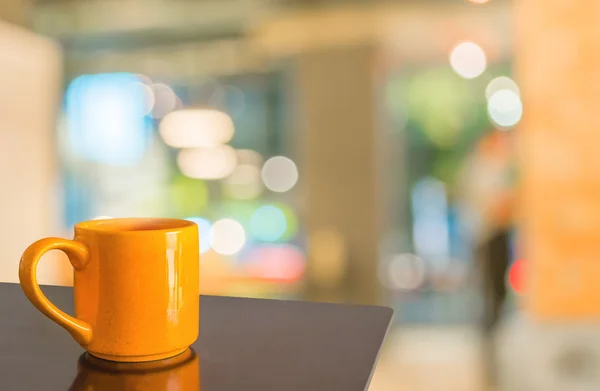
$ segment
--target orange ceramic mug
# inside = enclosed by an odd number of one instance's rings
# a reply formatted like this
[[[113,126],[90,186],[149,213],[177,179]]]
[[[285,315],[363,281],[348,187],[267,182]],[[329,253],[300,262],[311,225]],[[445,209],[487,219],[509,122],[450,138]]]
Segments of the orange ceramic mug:
[[[199,241],[197,224],[187,220],[163,219],[127,218],[88,221],[76,224],[74,240],[47,238],[35,242],[24,253],[21,259],[19,273],[21,287],[30,301],[46,316],[66,329],[81,346],[97,357],[111,361],[136,362],[156,360],[174,356],[184,351],[197,339],[199,328]],[[66,253],[74,269],[74,288],[75,318],[54,306],[41,291],[36,278],[36,267],[41,256],[48,250],[59,249]]]

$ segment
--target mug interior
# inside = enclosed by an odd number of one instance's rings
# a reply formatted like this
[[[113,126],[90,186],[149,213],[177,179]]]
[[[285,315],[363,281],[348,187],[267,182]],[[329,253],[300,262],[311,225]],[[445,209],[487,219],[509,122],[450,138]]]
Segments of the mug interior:
[[[81,229],[116,232],[138,232],[151,231],[174,230],[192,226],[196,223],[186,220],[166,218],[119,218],[115,219],[105,219],[82,222],[75,225],[75,229]]]

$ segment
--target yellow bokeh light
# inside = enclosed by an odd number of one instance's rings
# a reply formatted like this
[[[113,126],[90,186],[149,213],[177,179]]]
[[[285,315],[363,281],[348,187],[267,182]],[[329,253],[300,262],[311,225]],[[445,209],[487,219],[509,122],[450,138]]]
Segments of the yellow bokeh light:
[[[179,148],[210,147],[226,143],[231,140],[234,134],[234,127],[233,122],[227,114],[218,110],[212,109],[187,109],[172,112],[166,115],[161,122],[159,128],[160,135],[166,144],[172,147]]]
[[[210,235],[211,245],[215,252],[224,255],[232,255],[240,251],[246,242],[246,234],[244,228],[238,221],[229,218],[216,221],[211,228]]]
[[[177,162],[180,169],[183,174],[191,178],[202,179],[219,179],[227,177],[233,172],[236,167],[237,161],[237,157],[234,149],[226,144],[221,146],[200,148],[186,149],[181,150],[178,155]]]
[[[240,199],[252,199],[258,197],[263,191],[263,184],[261,180],[261,174],[260,169],[256,166],[248,164],[239,164],[234,170],[231,175],[224,180],[223,183],[224,192],[230,197]]]

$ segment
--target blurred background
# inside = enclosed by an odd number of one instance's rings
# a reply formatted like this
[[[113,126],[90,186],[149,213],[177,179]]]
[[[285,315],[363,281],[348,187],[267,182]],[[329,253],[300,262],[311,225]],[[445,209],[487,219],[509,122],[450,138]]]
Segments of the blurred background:
[[[394,321],[370,390],[596,390],[600,384],[600,298],[598,257],[600,242],[598,105],[600,101],[600,3],[557,0],[430,0],[424,1],[326,0],[2,0],[0,14],[0,281],[17,281],[19,255],[32,241],[47,235],[71,237],[75,222],[114,217],[165,216],[189,219],[199,224],[201,240],[201,292],[208,294],[388,305],[395,309]],[[72,269],[62,254],[48,254],[38,273],[42,283],[72,285]]]

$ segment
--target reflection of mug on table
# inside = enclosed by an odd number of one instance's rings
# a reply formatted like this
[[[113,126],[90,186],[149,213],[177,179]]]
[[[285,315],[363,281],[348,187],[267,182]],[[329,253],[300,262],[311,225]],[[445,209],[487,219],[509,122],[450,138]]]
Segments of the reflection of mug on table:
[[[195,391],[200,390],[199,360],[197,355],[191,348],[180,355],[164,360],[140,363],[121,363],[101,360],[85,352],[78,361],[78,373],[69,391],[75,391],[187,391]]]

